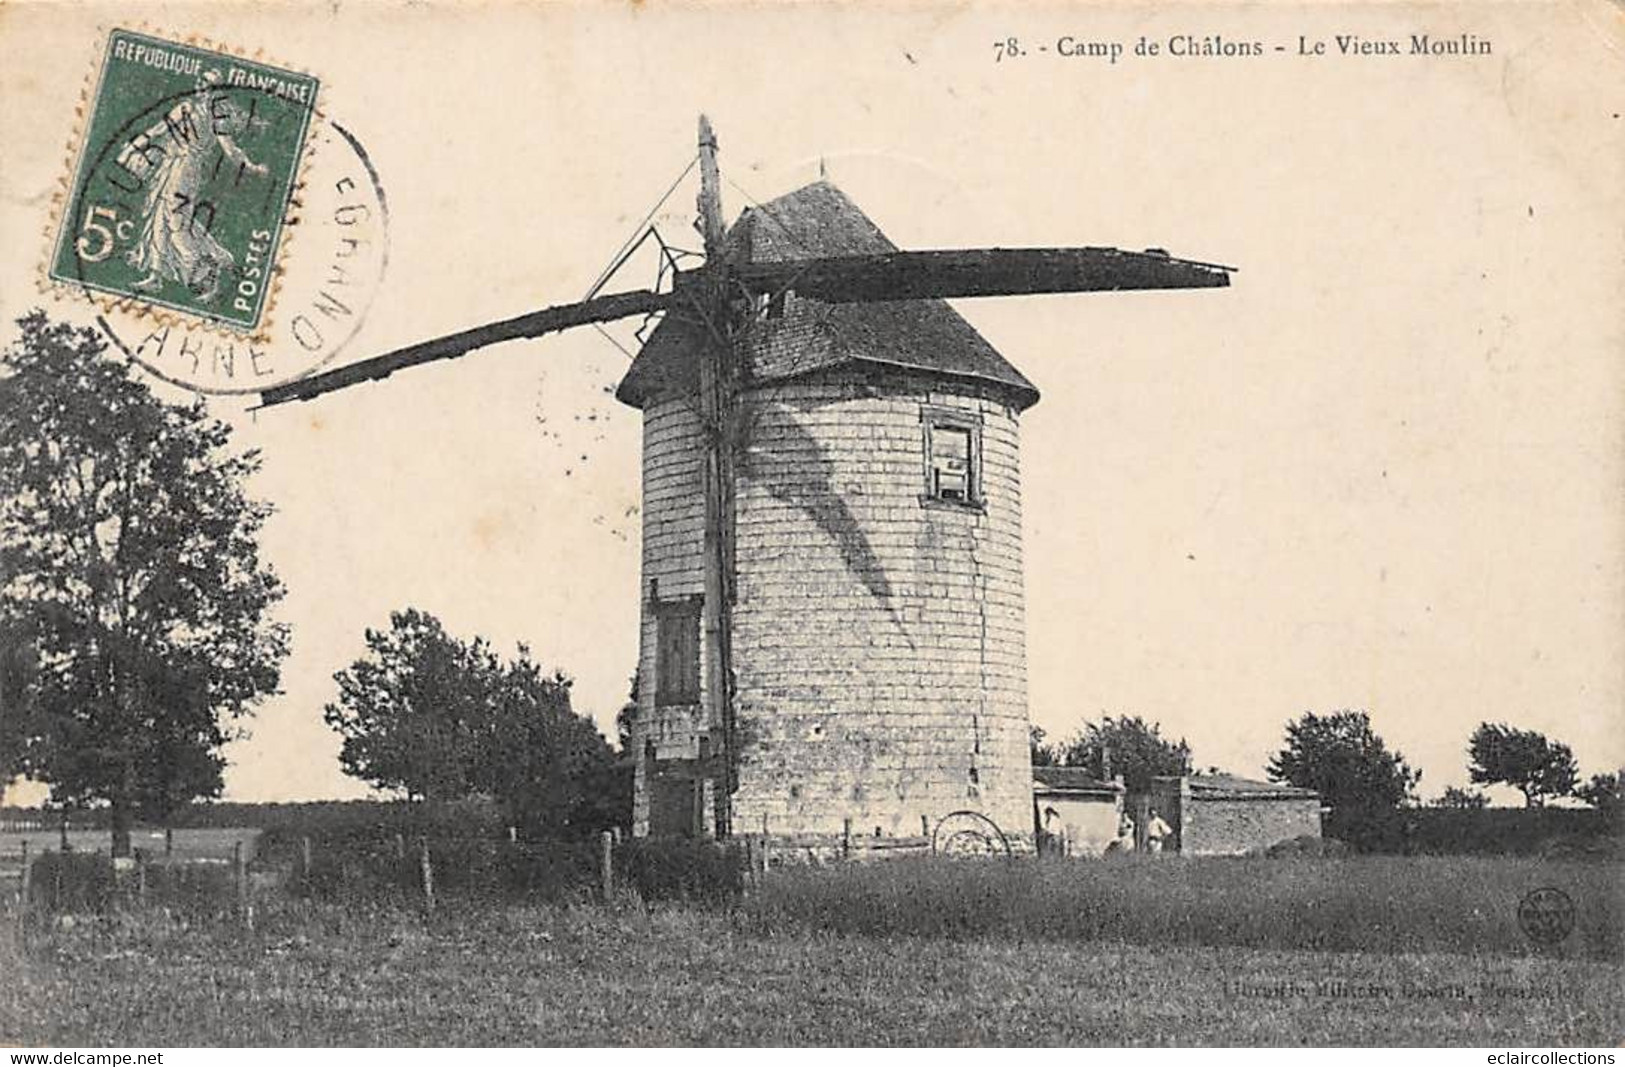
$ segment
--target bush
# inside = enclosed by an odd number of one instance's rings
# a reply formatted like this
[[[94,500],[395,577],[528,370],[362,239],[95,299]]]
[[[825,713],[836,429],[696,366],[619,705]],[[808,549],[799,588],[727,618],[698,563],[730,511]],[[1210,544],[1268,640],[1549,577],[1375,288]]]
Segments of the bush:
[[[127,872],[116,879],[119,898],[126,903],[134,900],[138,892],[138,878],[145,878],[146,904],[152,907],[161,907],[175,914],[196,918],[221,918],[233,915],[237,906],[235,874],[231,866],[223,863],[159,863],[146,863],[141,874]]]
[[[32,861],[29,900],[32,905],[53,914],[69,913],[76,914],[105,912],[113,898],[115,886],[114,868],[110,858],[98,853],[46,851]]]
[[[510,842],[506,839],[459,836],[416,838],[371,830],[312,839],[311,869],[306,875],[299,843],[275,842],[267,850],[295,854],[291,887],[296,894],[324,899],[417,897],[422,895],[421,847],[427,841],[437,894],[477,899],[578,900],[600,892],[599,844],[574,841]],[[682,900],[713,903],[736,899],[744,887],[747,860],[743,848],[704,840],[666,839],[630,839],[615,846],[613,862],[615,883],[646,901]]]
[[[615,850],[615,875],[617,883],[631,888],[645,901],[683,900],[716,904],[734,900],[742,894],[748,870],[748,858],[743,847],[714,841],[673,838],[637,838],[622,842]]]
[[[1555,840],[1567,840],[1571,848],[1585,849],[1578,843],[1591,838],[1599,851],[1614,847],[1602,842],[1619,830],[1600,812],[1588,809],[1548,807],[1544,808],[1412,809],[1405,811],[1407,830],[1403,850],[1430,855],[1539,855]],[[1402,851],[1396,847],[1385,851]]]
[[[1299,857],[1340,857],[1350,855],[1353,850],[1344,842],[1334,838],[1326,838],[1310,835],[1302,835],[1250,852],[1249,855],[1262,855],[1274,858]]]
[[[1357,851],[1364,853],[1401,853],[1406,851],[1410,823],[1408,817],[1414,814],[1414,810],[1376,805],[1347,805],[1330,811],[1324,821],[1323,832],[1325,836],[1344,842]]]

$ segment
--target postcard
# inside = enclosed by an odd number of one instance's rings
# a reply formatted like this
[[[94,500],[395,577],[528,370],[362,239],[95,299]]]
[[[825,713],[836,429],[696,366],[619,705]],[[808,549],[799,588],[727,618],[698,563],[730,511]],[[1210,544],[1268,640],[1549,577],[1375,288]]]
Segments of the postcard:
[[[217,1046],[1126,1045],[1611,1047],[1622,1033],[1625,485],[1625,10],[1601,0],[1524,3],[473,3],[20,2],[0,6],[0,321],[0,899],[5,900],[0,1044],[145,1050]]]

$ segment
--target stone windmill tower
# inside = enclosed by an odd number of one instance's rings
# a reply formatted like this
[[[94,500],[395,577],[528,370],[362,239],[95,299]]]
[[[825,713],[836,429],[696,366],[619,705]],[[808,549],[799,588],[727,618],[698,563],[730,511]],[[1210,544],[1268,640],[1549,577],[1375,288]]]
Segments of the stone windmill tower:
[[[952,812],[972,809],[1018,835],[1032,822],[1023,614],[1018,420],[1039,392],[942,299],[832,304],[800,295],[793,287],[755,303],[742,334],[733,552],[733,826],[745,832],[914,835]],[[619,386],[618,398],[643,411],[643,582],[634,832],[712,833],[728,772],[723,731],[706,698],[702,470],[704,443],[695,395],[703,328],[671,316],[653,332]],[[896,252],[880,230],[837,187],[821,181],[743,214],[726,236],[726,256],[741,265]]]
[[[1018,441],[1018,416],[1037,400],[1037,390],[946,304],[943,298],[1228,286],[1230,268],[1143,252],[1094,247],[898,251],[849,199],[822,181],[723,223],[716,139],[702,116],[698,137],[699,227],[706,245],[703,265],[685,269],[664,244],[670,287],[610,293],[533,311],[265,389],[263,407],[304,400],[499,343],[632,316],[664,314],[620,385],[617,396],[644,413],[644,533],[634,829],[637,833],[819,835],[908,835],[959,812],[1020,838],[1030,831]],[[648,226],[610,267],[610,276],[654,230]]]

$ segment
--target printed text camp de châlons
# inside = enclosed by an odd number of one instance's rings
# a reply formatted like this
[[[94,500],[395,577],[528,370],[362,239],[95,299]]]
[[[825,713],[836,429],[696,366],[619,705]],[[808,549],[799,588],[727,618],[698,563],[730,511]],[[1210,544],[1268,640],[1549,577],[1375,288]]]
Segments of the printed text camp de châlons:
[[[1411,56],[1434,57],[1491,55],[1493,51],[1491,42],[1470,32],[1446,37],[1417,32],[1404,38],[1370,38],[1355,34],[1336,34],[1324,39],[1299,35],[1291,52],[1299,56]],[[1272,48],[1257,40],[1237,40],[1218,34],[1201,35],[1175,34],[1159,42],[1142,37],[1132,48],[1134,55],[1206,58],[1259,57],[1271,51],[1279,53],[1290,51],[1286,46],[1277,45]],[[1054,50],[1057,55],[1069,58],[1103,59],[1114,65],[1128,50],[1122,41],[1092,40],[1064,34],[1056,40]]]

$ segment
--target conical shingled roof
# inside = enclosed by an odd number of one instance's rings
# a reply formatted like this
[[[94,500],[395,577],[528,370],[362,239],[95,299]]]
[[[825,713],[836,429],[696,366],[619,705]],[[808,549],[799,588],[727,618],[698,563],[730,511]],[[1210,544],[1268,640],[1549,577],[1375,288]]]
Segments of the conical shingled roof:
[[[762,321],[747,340],[748,376],[755,382],[781,380],[852,363],[889,366],[996,386],[1022,410],[1038,400],[1038,390],[945,301],[938,299],[828,304],[800,297],[793,292],[782,317]],[[822,180],[743,213],[727,235],[727,255],[739,262],[787,262],[824,256],[882,253],[897,249],[868,217],[834,185]],[[620,384],[616,398],[636,408],[662,393],[695,389],[695,350],[700,341],[699,329],[671,313],[654,330]]]

